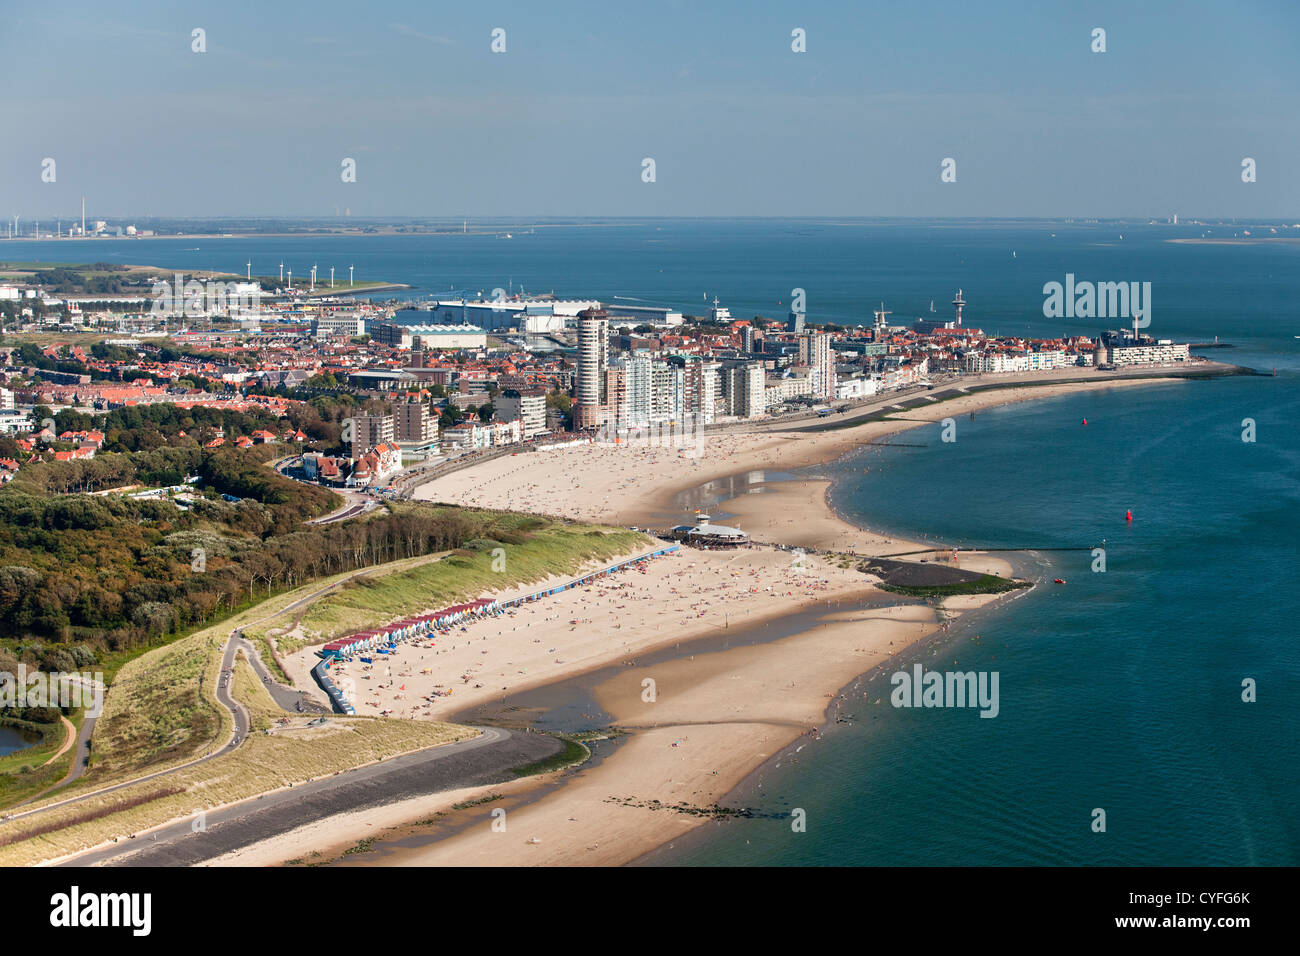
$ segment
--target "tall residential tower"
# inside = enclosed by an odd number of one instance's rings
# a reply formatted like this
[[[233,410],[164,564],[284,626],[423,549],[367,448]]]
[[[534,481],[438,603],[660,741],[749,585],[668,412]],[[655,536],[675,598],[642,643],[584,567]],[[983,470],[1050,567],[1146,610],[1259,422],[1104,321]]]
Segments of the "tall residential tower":
[[[577,429],[598,428],[602,424],[605,401],[605,372],[608,366],[608,315],[603,309],[586,309],[578,313],[578,349],[575,394],[574,424]]]

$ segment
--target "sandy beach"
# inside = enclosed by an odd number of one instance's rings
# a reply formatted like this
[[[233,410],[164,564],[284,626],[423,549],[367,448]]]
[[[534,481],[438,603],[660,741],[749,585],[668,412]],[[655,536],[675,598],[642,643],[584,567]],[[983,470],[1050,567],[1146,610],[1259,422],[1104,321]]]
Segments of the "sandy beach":
[[[868,579],[859,572],[835,567],[816,557],[805,557],[799,569],[790,553],[766,547],[733,552],[685,550],[648,561],[640,571],[622,571],[591,585],[573,589],[429,641],[401,645],[390,655],[376,656],[371,666],[356,661],[333,668],[335,682],[354,681],[359,714],[392,710],[395,716],[447,720],[454,714],[519,691],[608,664],[626,661],[655,648],[791,613],[808,606],[872,592]],[[289,672],[299,687],[311,686],[310,668],[319,660],[312,648],[306,648],[284,658]]]
[[[719,479],[748,472],[783,471],[832,461],[864,444],[912,429],[933,429],[937,436],[940,425],[913,421],[877,421],[842,429],[814,432],[761,430],[704,435],[702,442],[685,448],[591,445],[507,456],[437,479],[418,488],[414,498],[490,508],[516,510],[626,526],[655,526],[685,517],[671,508],[676,494]],[[1035,399],[1046,399],[1080,391],[1184,384],[1172,379],[1100,379],[1090,383],[1037,385],[974,393],[933,406],[933,419],[955,418],[959,431],[962,417],[985,409]],[[798,513],[784,516],[798,523],[825,518],[827,511],[820,496],[812,496]],[[837,519],[834,528],[845,533],[859,532],[865,549],[874,538]],[[736,500],[725,503],[726,512],[738,513]],[[901,414],[918,419],[925,408]]]
[[[938,428],[934,423],[878,422],[825,432],[760,431],[709,436],[698,450],[591,445],[500,458],[436,480],[418,490],[416,498],[644,527],[661,527],[684,518],[673,502],[682,491],[748,472],[751,492],[720,502],[729,519],[762,545],[729,552],[685,550],[585,588],[574,589],[422,646],[404,646],[384,664],[350,664],[363,711],[436,720],[611,665],[622,667],[595,689],[599,706],[626,735],[606,758],[562,777],[534,778],[491,788],[445,793],[328,821],[260,844],[217,862],[247,865],[284,861],[311,847],[328,859],[361,838],[408,832],[407,824],[490,792],[510,797],[506,830],[493,829],[486,807],[451,812],[448,819],[465,821],[445,838],[384,850],[384,865],[622,864],[699,827],[707,817],[664,808],[679,802],[698,808],[712,807],[771,758],[798,759],[797,748],[814,743],[837,692],[941,627],[935,608],[877,590],[871,577],[808,554],[797,568],[792,553],[769,544],[887,555],[940,547],[873,534],[843,521],[826,505],[827,480],[765,482],[763,473],[830,461],[866,443],[909,428]],[[1150,386],[1160,381],[1103,381],[976,393],[940,405],[935,418],[955,417],[996,405],[1087,389]],[[780,639],[680,655],[645,665],[637,657],[725,633],[770,628],[797,615],[805,625]],[[962,552],[960,567],[1007,575],[1012,569],[1002,558]],[[946,619],[1005,598],[986,595],[945,600]],[[314,654],[305,649],[287,659],[297,686],[309,687]],[[646,700],[646,680],[653,681],[653,701]],[[348,863],[379,862],[362,854]]]

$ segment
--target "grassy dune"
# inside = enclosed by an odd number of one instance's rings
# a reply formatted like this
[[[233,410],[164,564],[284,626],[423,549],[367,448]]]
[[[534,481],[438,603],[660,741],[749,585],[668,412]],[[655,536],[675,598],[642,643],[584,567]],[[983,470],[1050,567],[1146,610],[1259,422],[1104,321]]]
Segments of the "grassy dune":
[[[651,543],[643,534],[620,529],[555,523],[525,515],[465,511],[464,518],[485,535],[454,551],[395,562],[358,575],[342,574],[283,593],[220,623],[147,653],[123,666],[113,681],[92,740],[91,766],[83,780],[40,801],[48,804],[153,771],[179,767],[167,776],[6,824],[0,832],[0,865],[28,864],[68,854],[210,808],[381,759],[473,736],[473,731],[455,725],[380,717],[331,717],[324,726],[308,727],[299,715],[279,724],[284,716],[242,655],[236,664],[232,694],[251,711],[255,732],[233,753],[189,767],[182,765],[224,744],[232,731],[232,717],[214,701],[222,654],[229,632],[238,628],[255,641],[298,620],[303,637],[276,639],[282,651],[422,611],[469,600],[486,593],[521,588],[636,552]]]
[[[221,652],[232,629],[250,629],[283,613],[286,606],[350,577],[345,572],[275,596],[213,626],[136,657],[122,666],[113,678],[92,738],[90,767],[79,781],[50,795],[40,803],[53,802],[116,783],[135,776],[187,762],[226,742],[234,726],[228,712],[216,704],[212,691],[219,677]],[[51,783],[62,777],[51,776]]]
[[[241,651],[237,654],[232,691],[233,698],[243,704],[249,711],[253,732],[260,732],[269,729],[275,720],[284,716],[285,712],[278,706]]]
[[[293,717],[288,728],[274,724],[270,715],[284,712],[264,710],[270,698],[257,680],[245,661],[242,681],[237,670],[236,691],[255,714],[255,724],[265,724],[270,733],[258,729],[233,753],[159,778],[32,817],[9,822],[0,831],[0,866],[29,865],[90,848],[117,837],[122,838],[220,806],[380,760],[474,736],[476,731],[450,724],[371,717],[331,717],[323,727],[305,727],[306,718]]]
[[[93,732],[89,776],[95,787],[145,769],[190,759],[225,741],[232,729],[229,714],[217,704],[212,694],[219,675],[221,657],[229,626],[210,628],[139,657],[119,670],[105,699],[104,711]]]
[[[434,562],[424,562],[389,575],[357,577],[312,605],[300,616],[298,633],[277,637],[277,645],[285,655],[307,645],[319,643],[365,628],[509,589],[538,583],[557,575],[574,575],[591,562],[608,561],[650,545],[650,539],[638,532],[594,526],[549,524],[516,543],[488,538],[478,539]]]
[[[282,676],[285,682],[289,681],[271,652],[270,639],[274,636],[278,649],[287,653],[281,634],[291,629],[295,622],[320,600],[326,599],[327,595],[323,594],[304,608],[286,611],[273,611],[261,616],[256,622],[242,627],[243,635],[257,647],[262,661],[272,673]],[[310,586],[298,589],[289,596],[292,600],[281,602],[281,608],[317,591],[328,591],[335,586],[347,589],[353,579],[377,580],[446,558],[451,552],[440,553],[404,559],[365,569],[324,579]]]

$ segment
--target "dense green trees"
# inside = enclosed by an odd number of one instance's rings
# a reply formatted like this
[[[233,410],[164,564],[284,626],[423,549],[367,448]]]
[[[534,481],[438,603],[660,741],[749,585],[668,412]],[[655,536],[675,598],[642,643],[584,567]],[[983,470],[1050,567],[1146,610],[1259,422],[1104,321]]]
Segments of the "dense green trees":
[[[140,647],[206,622],[281,588],[375,564],[459,547],[475,533],[474,526],[456,510],[414,506],[337,524],[306,525],[303,520],[329,511],[337,500],[325,489],[290,481],[264,465],[276,446],[262,446],[245,451],[223,448],[210,453],[193,448],[164,448],[149,452],[102,456],[87,462],[49,463],[24,467],[18,478],[0,491],[0,656],[38,663],[53,652],[91,653]],[[61,493],[58,489],[96,481],[125,482],[169,468],[191,470],[201,476],[196,491],[208,493],[184,510],[171,500]],[[89,476],[86,465],[111,469],[102,475]],[[231,502],[212,492],[241,499]]]

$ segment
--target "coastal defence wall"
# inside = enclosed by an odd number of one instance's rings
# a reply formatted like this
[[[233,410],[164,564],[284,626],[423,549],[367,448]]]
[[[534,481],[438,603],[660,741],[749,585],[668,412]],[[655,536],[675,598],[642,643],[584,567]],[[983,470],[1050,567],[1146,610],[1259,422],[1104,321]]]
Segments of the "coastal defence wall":
[[[325,673],[328,666],[328,660],[322,659],[311,671],[313,678],[321,689],[326,693],[336,713],[355,716],[355,710],[344,698],[340,690]]]

